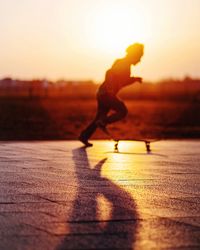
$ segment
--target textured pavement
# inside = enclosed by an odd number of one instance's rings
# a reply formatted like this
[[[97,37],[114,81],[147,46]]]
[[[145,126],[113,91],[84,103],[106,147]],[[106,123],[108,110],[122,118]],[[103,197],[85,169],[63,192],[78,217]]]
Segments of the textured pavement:
[[[140,250],[153,249],[200,249],[200,141],[168,141],[152,142],[152,153],[147,153],[143,142],[135,142],[125,141],[119,143],[119,153],[114,153],[114,143],[110,141],[93,141],[94,146],[86,149],[77,141],[35,142],[0,142],[0,250],[13,249],[35,249],[39,250],[52,249],[125,249],[136,249]]]

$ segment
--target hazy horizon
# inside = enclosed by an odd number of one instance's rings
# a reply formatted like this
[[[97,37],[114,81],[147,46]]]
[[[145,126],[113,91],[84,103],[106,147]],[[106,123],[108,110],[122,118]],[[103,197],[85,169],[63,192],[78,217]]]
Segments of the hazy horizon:
[[[22,79],[45,78],[52,80],[66,79],[102,81],[107,68],[109,68],[115,59],[123,56],[125,48],[130,44],[138,41],[145,44],[145,53],[140,64],[134,67],[133,74],[142,76],[147,81],[156,81],[168,78],[182,78],[187,75],[195,78],[200,76],[199,68],[200,62],[200,35],[199,31],[200,21],[199,16],[200,0],[183,0],[169,1],[145,0],[140,1],[128,0],[115,0],[95,2],[91,0],[79,1],[60,0],[56,1],[50,0],[23,0],[19,1],[15,0],[0,1],[0,30],[3,35],[0,41],[0,51],[1,55],[0,66],[0,78],[9,77]]]

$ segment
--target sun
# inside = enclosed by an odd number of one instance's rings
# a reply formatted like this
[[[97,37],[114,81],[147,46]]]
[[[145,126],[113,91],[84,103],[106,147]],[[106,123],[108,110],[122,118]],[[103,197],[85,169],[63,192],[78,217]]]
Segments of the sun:
[[[110,4],[103,8],[99,8],[93,20],[92,26],[92,30],[91,34],[93,45],[94,46],[101,51],[115,55],[118,55],[120,51],[124,52],[124,49],[130,44],[134,42],[146,42],[148,34],[148,29],[146,29],[146,23],[137,12],[137,11],[132,9],[125,5]]]

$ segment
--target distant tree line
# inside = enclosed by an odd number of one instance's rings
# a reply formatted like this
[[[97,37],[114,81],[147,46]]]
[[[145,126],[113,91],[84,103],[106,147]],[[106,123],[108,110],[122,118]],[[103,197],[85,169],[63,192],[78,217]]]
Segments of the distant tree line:
[[[95,98],[96,93],[99,85],[90,80],[86,81],[72,81],[60,80],[55,82],[44,79],[39,79],[27,81],[9,78],[5,78],[0,80],[0,97],[8,97],[47,98],[59,97],[68,98],[79,98],[86,99]],[[195,79],[188,76],[183,79],[167,79],[157,82],[145,82],[141,84],[135,84],[125,88],[120,92],[120,96],[127,99],[137,99],[168,100],[185,100],[200,101],[200,79]]]

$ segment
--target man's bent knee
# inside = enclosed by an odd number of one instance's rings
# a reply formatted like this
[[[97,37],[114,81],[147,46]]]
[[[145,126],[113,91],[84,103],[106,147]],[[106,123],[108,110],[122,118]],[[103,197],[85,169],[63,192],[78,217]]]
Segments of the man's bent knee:
[[[127,116],[128,112],[128,111],[125,105],[124,104],[120,110],[120,115],[121,119]]]

